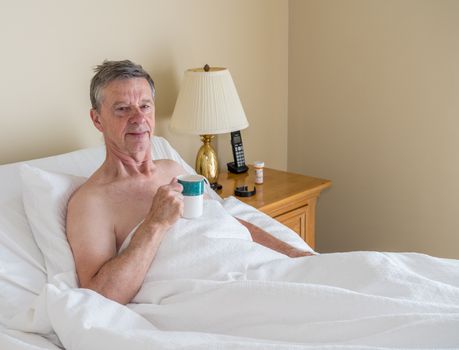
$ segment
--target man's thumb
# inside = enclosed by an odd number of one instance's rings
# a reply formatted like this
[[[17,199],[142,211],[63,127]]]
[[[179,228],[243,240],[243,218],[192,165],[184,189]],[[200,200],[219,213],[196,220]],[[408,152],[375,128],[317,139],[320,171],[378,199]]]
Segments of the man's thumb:
[[[178,181],[177,177],[173,177],[170,182],[170,184],[174,184],[179,182]]]

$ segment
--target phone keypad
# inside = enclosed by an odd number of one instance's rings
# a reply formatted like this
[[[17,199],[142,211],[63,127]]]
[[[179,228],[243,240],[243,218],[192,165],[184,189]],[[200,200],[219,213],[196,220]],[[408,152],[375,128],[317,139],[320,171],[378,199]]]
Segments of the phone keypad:
[[[243,149],[242,145],[238,145],[234,148],[236,148],[236,162],[238,166],[245,164],[244,153],[243,154]]]

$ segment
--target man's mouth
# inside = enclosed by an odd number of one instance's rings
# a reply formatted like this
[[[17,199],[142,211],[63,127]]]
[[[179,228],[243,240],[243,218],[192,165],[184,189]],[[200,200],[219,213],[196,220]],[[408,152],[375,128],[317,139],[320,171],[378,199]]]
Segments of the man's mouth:
[[[148,131],[142,131],[140,132],[131,132],[127,133],[128,136],[137,137],[142,137],[146,134],[148,134]]]

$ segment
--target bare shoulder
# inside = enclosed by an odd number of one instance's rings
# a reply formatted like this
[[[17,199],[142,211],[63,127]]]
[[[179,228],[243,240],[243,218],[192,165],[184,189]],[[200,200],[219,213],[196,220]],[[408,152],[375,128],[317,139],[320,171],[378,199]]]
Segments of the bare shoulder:
[[[165,173],[170,177],[175,177],[184,174],[186,174],[186,172],[182,166],[177,162],[173,160],[169,159],[163,159],[159,160],[156,160],[155,163],[161,171]]]
[[[111,228],[106,224],[111,222],[109,215],[110,215],[107,207],[104,192],[89,179],[86,183],[81,186],[78,190],[74,192],[69,201],[67,206],[66,229],[67,236],[71,244],[77,240],[84,238],[84,236],[88,236],[94,232],[107,231]]]
[[[85,211],[92,212],[93,209],[101,204],[103,197],[97,187],[89,180],[80,187],[80,188],[75,191],[70,198],[68,203],[67,214],[80,211]]]

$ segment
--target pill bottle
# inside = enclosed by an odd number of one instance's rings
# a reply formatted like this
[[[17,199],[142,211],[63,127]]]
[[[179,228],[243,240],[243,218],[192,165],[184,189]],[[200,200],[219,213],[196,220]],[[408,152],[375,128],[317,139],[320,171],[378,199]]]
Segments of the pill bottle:
[[[264,162],[262,161],[256,161],[254,162],[255,174],[255,184],[263,184],[263,172]]]

